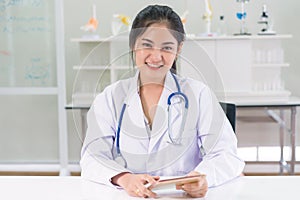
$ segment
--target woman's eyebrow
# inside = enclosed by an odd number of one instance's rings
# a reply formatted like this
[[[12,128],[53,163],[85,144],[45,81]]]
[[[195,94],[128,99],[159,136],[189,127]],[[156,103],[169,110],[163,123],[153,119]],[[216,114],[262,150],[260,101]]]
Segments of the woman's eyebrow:
[[[167,42],[163,42],[162,45],[173,45],[176,43],[169,41]],[[154,42],[151,40],[146,38],[142,38],[141,40],[146,41],[153,44]]]
[[[150,43],[155,43],[151,40],[146,38],[142,38],[143,41],[146,41]]]
[[[165,45],[174,45],[176,43],[172,42],[165,42],[161,44]]]

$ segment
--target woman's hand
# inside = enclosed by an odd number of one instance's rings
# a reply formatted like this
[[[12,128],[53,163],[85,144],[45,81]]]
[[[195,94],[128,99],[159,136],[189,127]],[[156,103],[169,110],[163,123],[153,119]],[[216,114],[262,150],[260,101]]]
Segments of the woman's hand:
[[[207,180],[205,175],[199,177],[197,182],[182,184],[184,185],[176,185],[176,189],[181,189],[188,193],[191,197],[203,197],[206,195],[208,188]],[[188,176],[191,176],[200,175],[200,173],[195,171],[193,171],[189,173]]]
[[[156,194],[144,186],[147,183],[151,183],[149,184],[153,185],[159,180],[159,176],[151,176],[147,174],[136,174],[126,173],[122,173],[112,178],[112,182],[122,187],[129,195],[137,197],[148,197],[155,198]]]

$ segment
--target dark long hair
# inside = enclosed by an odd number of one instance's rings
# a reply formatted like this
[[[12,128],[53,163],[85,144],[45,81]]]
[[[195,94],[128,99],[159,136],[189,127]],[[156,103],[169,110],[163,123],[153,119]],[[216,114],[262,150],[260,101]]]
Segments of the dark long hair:
[[[136,40],[139,36],[145,32],[148,27],[155,23],[165,23],[170,30],[172,30],[171,33],[177,41],[179,46],[179,44],[184,41],[185,37],[185,33],[183,25],[181,19],[176,12],[174,12],[171,8],[167,6],[157,5],[149,5],[138,13],[136,17],[133,22],[130,33],[129,38],[129,45],[132,51],[134,48]],[[176,74],[176,60],[175,60],[172,66],[171,71]],[[132,60],[133,58],[133,51],[132,53]]]

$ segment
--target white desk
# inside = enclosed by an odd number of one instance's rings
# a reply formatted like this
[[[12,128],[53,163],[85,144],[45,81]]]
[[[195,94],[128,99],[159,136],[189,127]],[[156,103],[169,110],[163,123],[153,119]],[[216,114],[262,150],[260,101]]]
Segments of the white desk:
[[[100,200],[104,199],[107,200],[112,199],[116,200],[137,199],[142,199],[128,196],[124,190],[116,189],[87,181],[83,181],[80,177],[6,177],[2,176],[0,179],[0,199],[19,200]],[[221,186],[213,188],[210,188],[205,198],[201,199],[210,200],[280,200],[284,199],[293,200],[299,200],[300,198],[299,188],[300,182],[300,176],[279,176],[269,177],[264,176],[260,177],[241,177]],[[173,198],[165,196],[160,197],[159,199],[192,199],[183,194],[172,194]]]

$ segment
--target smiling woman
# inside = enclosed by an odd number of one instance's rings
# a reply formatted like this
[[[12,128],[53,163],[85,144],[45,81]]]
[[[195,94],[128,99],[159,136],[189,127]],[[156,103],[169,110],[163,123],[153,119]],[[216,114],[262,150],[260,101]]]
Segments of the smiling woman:
[[[180,50],[182,44],[177,42],[171,33],[166,24],[161,24],[157,23],[151,25],[142,35],[137,38],[133,51],[135,55],[135,63],[141,72],[142,70],[141,77],[142,85],[147,85],[150,81],[152,84],[154,80],[158,84],[163,84],[164,78],[169,69],[171,68]]]
[[[163,28],[159,26],[163,26],[165,30],[167,29],[168,33],[164,36],[168,37],[163,39],[171,39],[171,40],[175,39],[177,41],[171,41],[178,47],[172,49],[173,54],[179,52],[181,45],[185,38],[185,33],[183,25],[181,20],[179,16],[171,9],[166,6],[150,6],[138,13],[132,25],[132,29],[130,33],[129,40],[129,45],[131,49],[135,49],[136,41],[137,43],[137,38],[141,36],[150,26],[158,28]],[[176,74],[176,62],[173,62],[172,68],[172,72]],[[160,34],[159,37],[163,37],[163,33]],[[170,37],[169,34],[172,34],[173,37]],[[167,43],[168,45],[168,41],[163,41]],[[167,46],[166,49],[170,50]],[[151,25],[156,24],[153,26]]]
[[[130,196],[147,197],[153,197],[157,196],[151,189],[144,186],[146,184],[153,186],[158,183],[160,176],[193,176],[203,174],[206,176],[198,176],[196,181],[177,185],[176,189],[186,191],[191,197],[204,197],[209,186],[216,186],[234,178],[242,172],[245,163],[236,155],[237,143],[236,137],[229,122],[211,90],[202,82],[176,75],[176,60],[182,47],[185,35],[180,17],[170,8],[166,6],[153,5],[145,8],[139,13],[133,23],[129,38],[134,62],[137,67],[137,72],[134,77],[119,81],[109,86],[100,94],[96,97],[88,113],[88,127],[82,150],[81,164],[83,177],[93,181],[109,185],[122,186]]]

